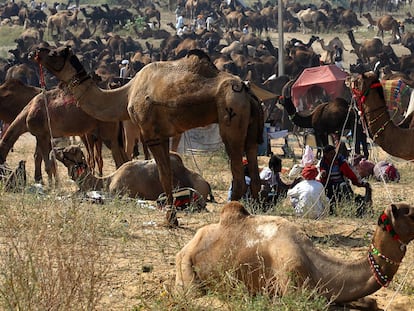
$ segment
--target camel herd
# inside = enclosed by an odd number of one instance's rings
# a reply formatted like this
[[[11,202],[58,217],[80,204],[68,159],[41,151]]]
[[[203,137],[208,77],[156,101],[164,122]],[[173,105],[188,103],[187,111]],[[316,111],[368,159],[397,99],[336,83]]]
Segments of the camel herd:
[[[269,109],[274,110],[274,96],[269,102],[262,98],[260,88],[281,96],[278,101],[296,126],[314,129],[321,146],[326,144],[327,135],[346,127],[351,128],[356,118],[356,112],[348,113],[350,100],[339,98],[321,104],[309,114],[297,112],[290,99],[290,86],[305,68],[333,62],[333,45],[345,48],[342,36],[325,43],[322,34],[334,26],[347,35],[359,62],[350,66],[350,72],[362,74],[349,83],[374,141],[390,154],[408,160],[414,159],[413,144],[407,144],[412,134],[412,114],[408,115],[398,127],[390,117],[379,79],[401,79],[408,85],[414,87],[414,59],[412,55],[397,57],[391,44],[401,44],[414,51],[414,34],[402,31],[401,24],[389,14],[383,14],[375,20],[368,11],[362,15],[363,3],[359,16],[351,9],[333,8],[324,0],[319,7],[296,4],[284,9],[284,31],[312,32],[308,42],[295,39],[289,40],[284,47],[285,76],[267,79],[278,72],[278,50],[269,38],[263,39],[262,34],[274,30],[277,24],[277,6],[258,2],[251,8],[214,1],[195,1],[179,2],[188,21],[190,16],[211,16],[215,21],[210,30],[198,29],[178,37],[174,24],[161,22],[161,14],[154,4],[145,8],[142,2],[129,0],[115,7],[109,5],[76,7],[72,10],[49,9],[51,13],[43,15],[44,9],[32,9],[12,3],[0,7],[2,27],[13,22],[35,26],[25,30],[16,41],[16,49],[10,50],[14,60],[3,62],[0,78],[0,119],[10,125],[0,141],[0,162],[4,163],[15,142],[26,131],[36,137],[35,162],[35,181],[42,181],[41,160],[44,164],[50,184],[57,181],[55,157],[67,167],[69,175],[82,191],[101,190],[114,194],[155,200],[164,191],[171,210],[167,210],[167,224],[177,227],[178,223],[173,203],[173,189],[190,186],[203,196],[203,208],[212,192],[209,183],[198,174],[186,168],[178,154],[170,151],[170,137],[176,138],[189,129],[215,123],[219,124],[220,134],[230,161],[233,188],[231,201],[223,207],[219,223],[201,228],[176,256],[176,289],[203,288],[215,282],[223,271],[232,271],[252,294],[264,292],[273,295],[285,295],[291,284],[317,287],[322,295],[337,303],[352,302],[368,295],[391,282],[406,251],[406,246],[414,237],[414,208],[406,204],[393,204],[381,215],[367,256],[355,262],[342,262],[319,251],[297,226],[280,217],[250,215],[239,200],[246,191],[242,160],[246,156],[251,180],[250,188],[253,199],[259,199],[260,182],[257,155]],[[78,145],[54,150],[52,138],[80,135],[87,150],[86,160]],[[375,26],[379,37],[358,42],[352,30],[361,26],[362,16]],[[117,170],[108,176],[102,177],[102,143],[109,147]],[[130,161],[133,145],[139,139],[147,148],[146,161]],[[130,80],[117,79],[121,59],[128,59]],[[118,27],[131,27],[137,39],[115,33]],[[311,47],[316,41],[327,54],[323,59]],[[130,25],[130,20],[137,15],[144,19],[145,26]],[[385,45],[383,31],[391,31],[392,41]],[[99,31],[103,36],[92,36]],[[241,32],[247,26],[249,33]],[[364,73],[374,69],[374,74]]]

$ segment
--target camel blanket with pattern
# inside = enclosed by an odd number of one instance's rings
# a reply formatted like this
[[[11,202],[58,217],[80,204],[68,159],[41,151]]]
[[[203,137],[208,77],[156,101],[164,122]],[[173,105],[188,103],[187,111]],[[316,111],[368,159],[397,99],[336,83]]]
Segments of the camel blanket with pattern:
[[[401,98],[404,93],[409,91],[411,89],[410,88],[406,83],[401,80],[382,80],[381,83],[383,87],[385,99],[389,110],[398,110],[399,106],[401,103]]]

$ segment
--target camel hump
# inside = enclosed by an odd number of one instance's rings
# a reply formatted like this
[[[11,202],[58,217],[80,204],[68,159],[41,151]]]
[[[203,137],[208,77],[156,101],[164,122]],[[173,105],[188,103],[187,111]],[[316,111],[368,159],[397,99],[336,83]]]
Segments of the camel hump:
[[[197,56],[200,60],[205,59],[211,62],[211,60],[209,56],[203,51],[199,49],[191,49],[193,50],[189,50],[186,56],[189,57],[192,55],[193,55]]]
[[[240,202],[236,201],[231,201],[224,205],[224,206],[221,212],[220,219],[220,225],[232,225],[230,224],[238,223],[244,219],[248,216],[250,216],[250,214]]]

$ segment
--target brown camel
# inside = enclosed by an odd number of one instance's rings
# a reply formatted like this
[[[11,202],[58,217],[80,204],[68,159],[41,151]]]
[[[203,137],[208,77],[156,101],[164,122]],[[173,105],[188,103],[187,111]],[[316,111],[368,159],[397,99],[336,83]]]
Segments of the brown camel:
[[[257,157],[258,146],[263,140],[263,111],[259,100],[239,77],[218,70],[205,53],[199,50],[190,51],[184,58],[175,61],[153,62],[142,68],[128,84],[113,90],[104,90],[97,87],[69,47],[61,47],[56,49],[40,48],[30,56],[35,59],[70,88],[79,104],[86,112],[98,119],[108,121],[115,121],[131,119],[139,128],[144,141],[150,149],[158,165],[160,180],[164,190],[168,197],[168,204],[172,204],[172,176],[169,155],[169,138],[192,128],[203,126],[213,123],[219,123],[220,134],[230,159],[233,182],[232,200],[239,200],[246,190],[242,161],[243,153],[247,157],[251,181],[250,186],[253,198],[257,199],[260,188],[260,182]],[[178,224],[174,210],[166,214],[169,221],[172,225]]]
[[[77,183],[81,191],[99,190],[103,190],[116,195],[127,195],[134,198],[140,198],[148,200],[156,200],[163,191],[162,185],[159,180],[157,166],[154,160],[142,161],[137,160],[126,162],[110,175],[102,178],[95,177],[86,164],[83,153],[79,146],[72,145],[64,148],[56,148],[56,158],[66,166],[71,179]],[[185,167],[180,156],[175,153],[170,153],[170,157],[173,175],[173,185],[175,189],[186,187],[190,187],[196,190],[203,198],[201,205],[204,208],[209,195],[211,194],[211,189],[209,183],[200,175],[195,172],[190,170]]]
[[[394,19],[391,15],[384,15],[380,17],[379,17],[377,21],[377,25],[378,31],[377,36],[381,36],[383,41],[384,39],[384,31],[390,31],[392,32],[393,42],[399,41],[401,39],[401,35],[399,29],[399,25],[398,21]]]
[[[12,79],[10,80],[6,80],[0,87],[0,119],[9,124],[12,123],[17,116],[30,101],[34,97],[43,91],[39,88],[24,84],[19,80]],[[91,134],[80,136],[88,151],[88,163],[91,168],[95,169],[95,163],[98,163],[98,171],[101,176],[103,167],[101,150],[99,150],[99,141],[102,145],[102,140],[98,133],[95,133],[95,135]],[[41,166],[42,158],[37,145],[34,157],[35,165],[35,174],[34,172],[35,181],[40,182],[42,179]]]
[[[49,183],[53,182],[51,177],[56,176],[56,169],[54,160],[50,158],[51,146],[51,140],[47,115],[48,113],[50,117],[50,127],[54,138],[58,137],[80,135],[93,132],[96,128],[103,139],[108,141],[117,167],[118,167],[128,160],[124,151],[118,141],[119,126],[119,122],[105,122],[99,121],[93,118],[78,107],[73,96],[68,96],[62,89],[54,89],[39,94],[32,98],[11,124],[0,142],[0,162],[4,163],[9,152],[19,137],[24,133],[28,131],[36,137],[37,147],[45,164],[45,169],[49,178]],[[44,109],[47,105],[48,110]]]
[[[362,112],[368,126],[370,134],[373,139],[383,150],[391,155],[407,160],[414,160],[414,130],[410,129],[400,128],[393,123],[390,117],[384,96],[383,88],[376,75],[372,73],[365,73],[352,82],[354,93],[359,96],[359,105],[362,109]]]
[[[224,274],[230,273],[246,285],[247,290],[253,294],[261,293],[273,295],[283,295],[293,288],[305,286],[316,290],[330,301],[337,303],[345,303],[352,302],[371,294],[388,285],[392,280],[406,252],[406,245],[414,239],[414,207],[404,203],[393,204],[385,209],[379,218],[370,248],[362,258],[353,261],[332,257],[315,247],[305,232],[295,224],[281,217],[273,216],[252,215],[238,202],[229,202],[223,207],[219,223],[207,225],[200,229],[176,256],[176,284],[178,289],[187,289],[192,285],[205,287],[223,278]]]
[[[289,116],[289,119],[296,125],[302,128],[313,128],[315,132],[315,139],[318,147],[317,156],[319,158],[321,154],[321,150],[328,144],[328,135],[331,134],[341,133],[345,129],[354,129],[355,121],[355,114],[354,110],[349,111],[350,103],[346,100],[342,98],[336,98],[331,101],[322,103],[317,106],[310,112],[297,112],[290,96],[290,88],[293,84],[295,80],[292,80],[286,84],[282,90],[283,97],[279,98],[279,103],[284,107]],[[357,126],[357,131],[363,130]]]
[[[351,44],[353,48],[353,51],[358,57],[360,59],[364,62],[370,62],[370,58],[372,57],[376,57],[384,50],[384,46],[381,40],[377,38],[370,39],[366,39],[362,44],[357,42],[356,41],[352,30],[348,30],[347,34],[350,40]]]

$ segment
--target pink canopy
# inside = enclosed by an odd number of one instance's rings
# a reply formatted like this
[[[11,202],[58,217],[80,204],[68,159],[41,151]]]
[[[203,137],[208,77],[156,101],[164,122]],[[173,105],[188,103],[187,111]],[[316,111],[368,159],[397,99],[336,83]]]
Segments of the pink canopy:
[[[331,100],[337,97],[341,97],[345,89],[345,81],[348,75],[348,74],[340,69],[335,65],[325,65],[316,67],[306,68],[293,85],[291,90],[293,101],[296,107],[302,108],[301,110],[306,109],[307,106],[311,106],[315,103],[304,103],[304,101],[309,100],[307,95],[309,89],[316,86],[323,89],[324,95],[329,97]]]

